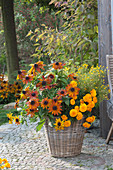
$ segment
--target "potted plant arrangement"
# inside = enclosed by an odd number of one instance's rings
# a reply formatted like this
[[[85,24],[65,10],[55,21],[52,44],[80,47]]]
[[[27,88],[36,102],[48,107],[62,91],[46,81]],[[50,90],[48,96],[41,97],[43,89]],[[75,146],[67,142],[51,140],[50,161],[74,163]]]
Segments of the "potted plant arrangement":
[[[29,71],[22,70],[18,72],[17,80],[18,79],[22,80],[25,85],[21,95],[21,100],[23,101],[21,104],[22,109],[21,114],[21,121],[18,116],[14,119],[17,124],[25,122],[27,116],[32,121],[37,121],[37,119],[41,119],[40,120],[37,125],[37,131],[41,129],[44,124],[45,124],[46,135],[47,137],[49,149],[52,156],[59,157],[71,157],[80,154],[82,146],[84,135],[85,128],[89,128],[95,119],[95,115],[92,115],[92,110],[97,106],[99,99],[100,101],[104,98],[107,98],[108,90],[108,86],[102,85],[103,81],[100,81],[103,77],[105,73],[102,67],[93,67],[90,69],[88,69],[88,65],[84,64],[81,68],[77,68],[76,72],[72,73],[68,73],[66,65],[60,62],[56,62],[48,65],[44,65],[43,61],[39,61],[34,64],[29,65],[31,66]],[[8,116],[11,121],[13,116],[9,114]],[[98,93],[99,87],[100,89],[100,93]],[[18,108],[18,101],[16,104]]]

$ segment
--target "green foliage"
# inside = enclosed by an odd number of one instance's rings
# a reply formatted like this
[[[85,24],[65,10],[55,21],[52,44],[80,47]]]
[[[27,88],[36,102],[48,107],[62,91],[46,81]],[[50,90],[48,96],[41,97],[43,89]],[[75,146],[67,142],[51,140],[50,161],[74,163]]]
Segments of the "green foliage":
[[[56,60],[56,58],[61,61],[70,61],[72,65],[73,63],[77,62],[80,64],[84,63],[88,63],[91,67],[92,64],[96,65],[98,61],[98,30],[97,9],[97,4],[98,3],[93,0],[83,1],[82,3],[78,1],[73,0],[73,1],[69,0],[68,3],[64,3],[60,4],[62,7],[56,14],[56,16],[59,15],[62,17],[65,22],[62,22],[62,26],[58,29],[53,29],[46,25],[47,24],[43,24],[41,25],[45,28],[44,29],[40,31],[40,29],[36,28],[34,32],[29,32],[27,36],[31,35],[30,39],[33,41],[34,39],[35,53],[33,56],[39,56],[43,58],[45,57],[50,59],[51,60]],[[54,1],[55,4],[57,4],[57,1]]]

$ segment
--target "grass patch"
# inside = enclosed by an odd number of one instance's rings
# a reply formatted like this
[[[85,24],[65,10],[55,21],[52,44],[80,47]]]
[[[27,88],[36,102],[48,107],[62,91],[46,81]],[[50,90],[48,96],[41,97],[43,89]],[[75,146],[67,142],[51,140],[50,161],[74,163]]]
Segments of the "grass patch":
[[[19,112],[15,109],[3,109],[3,106],[5,105],[0,105],[0,125],[5,124],[3,123],[8,123],[8,121],[7,114],[11,112],[12,114],[13,112],[13,116],[18,115],[19,115]]]

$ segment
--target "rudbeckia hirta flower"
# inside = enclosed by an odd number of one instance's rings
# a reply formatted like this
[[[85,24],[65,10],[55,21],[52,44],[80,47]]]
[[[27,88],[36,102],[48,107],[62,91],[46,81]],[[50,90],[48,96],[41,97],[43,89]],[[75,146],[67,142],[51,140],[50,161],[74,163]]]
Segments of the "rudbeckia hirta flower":
[[[7,114],[8,120],[9,120],[9,124],[12,124],[13,122],[13,118],[12,114],[14,113],[9,113],[11,114]]]
[[[50,100],[47,98],[49,97],[45,98],[41,101],[41,106],[43,109],[46,108],[46,110],[48,106],[49,108]]]
[[[60,89],[62,90],[58,90],[57,94],[60,96],[66,96],[67,93],[65,89]]]
[[[25,77],[26,73],[26,70],[20,70],[18,71],[17,80],[19,79],[21,80]]]
[[[62,69],[65,64],[63,64],[60,62],[55,62],[57,63],[53,63],[52,65],[55,70],[60,69]]]
[[[48,107],[49,112],[53,112],[51,113],[55,115],[61,114],[62,108],[61,110],[61,105],[58,103],[52,102],[50,106],[49,104],[49,109]]]
[[[71,85],[77,87],[77,81],[74,81],[74,80],[70,82]]]
[[[39,105],[39,99],[35,98],[31,98],[27,103],[29,107],[29,109],[36,109]]]
[[[60,117],[59,119],[56,119],[55,124],[54,123],[56,131],[59,130],[64,130],[64,123],[65,122],[61,121]]]
[[[23,83],[26,84],[29,82],[31,82],[33,80],[33,76],[31,75],[26,75],[24,79],[23,78]]]
[[[78,96],[79,92],[80,89],[74,85],[70,84],[68,86],[67,84],[66,90],[70,97],[74,98],[72,99],[77,99],[77,94]]]
[[[78,113],[79,112],[75,109],[71,109],[69,113],[71,117],[76,117]]]
[[[85,103],[80,105],[80,110],[81,112],[85,112],[87,109],[87,105]]]
[[[19,116],[15,116],[14,119],[15,124],[19,125],[20,123],[20,121]]]
[[[44,69],[45,64],[43,64],[43,61],[39,61],[34,64],[30,64],[31,67],[32,65],[32,71],[39,71],[37,72],[41,73],[41,69],[45,70]]]

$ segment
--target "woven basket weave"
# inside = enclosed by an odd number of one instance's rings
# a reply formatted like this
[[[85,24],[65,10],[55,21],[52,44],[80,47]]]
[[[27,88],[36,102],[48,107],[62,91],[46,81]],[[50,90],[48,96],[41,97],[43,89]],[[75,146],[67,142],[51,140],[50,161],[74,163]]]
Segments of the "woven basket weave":
[[[45,129],[47,140],[48,145],[49,149],[51,155],[55,157],[73,157],[80,154],[81,152],[83,141],[84,136],[84,132],[85,132],[82,126],[82,120],[80,121],[75,122],[69,127],[63,129],[65,130],[57,131],[56,132],[55,128],[49,126],[48,124],[48,120],[46,120],[45,127]]]

